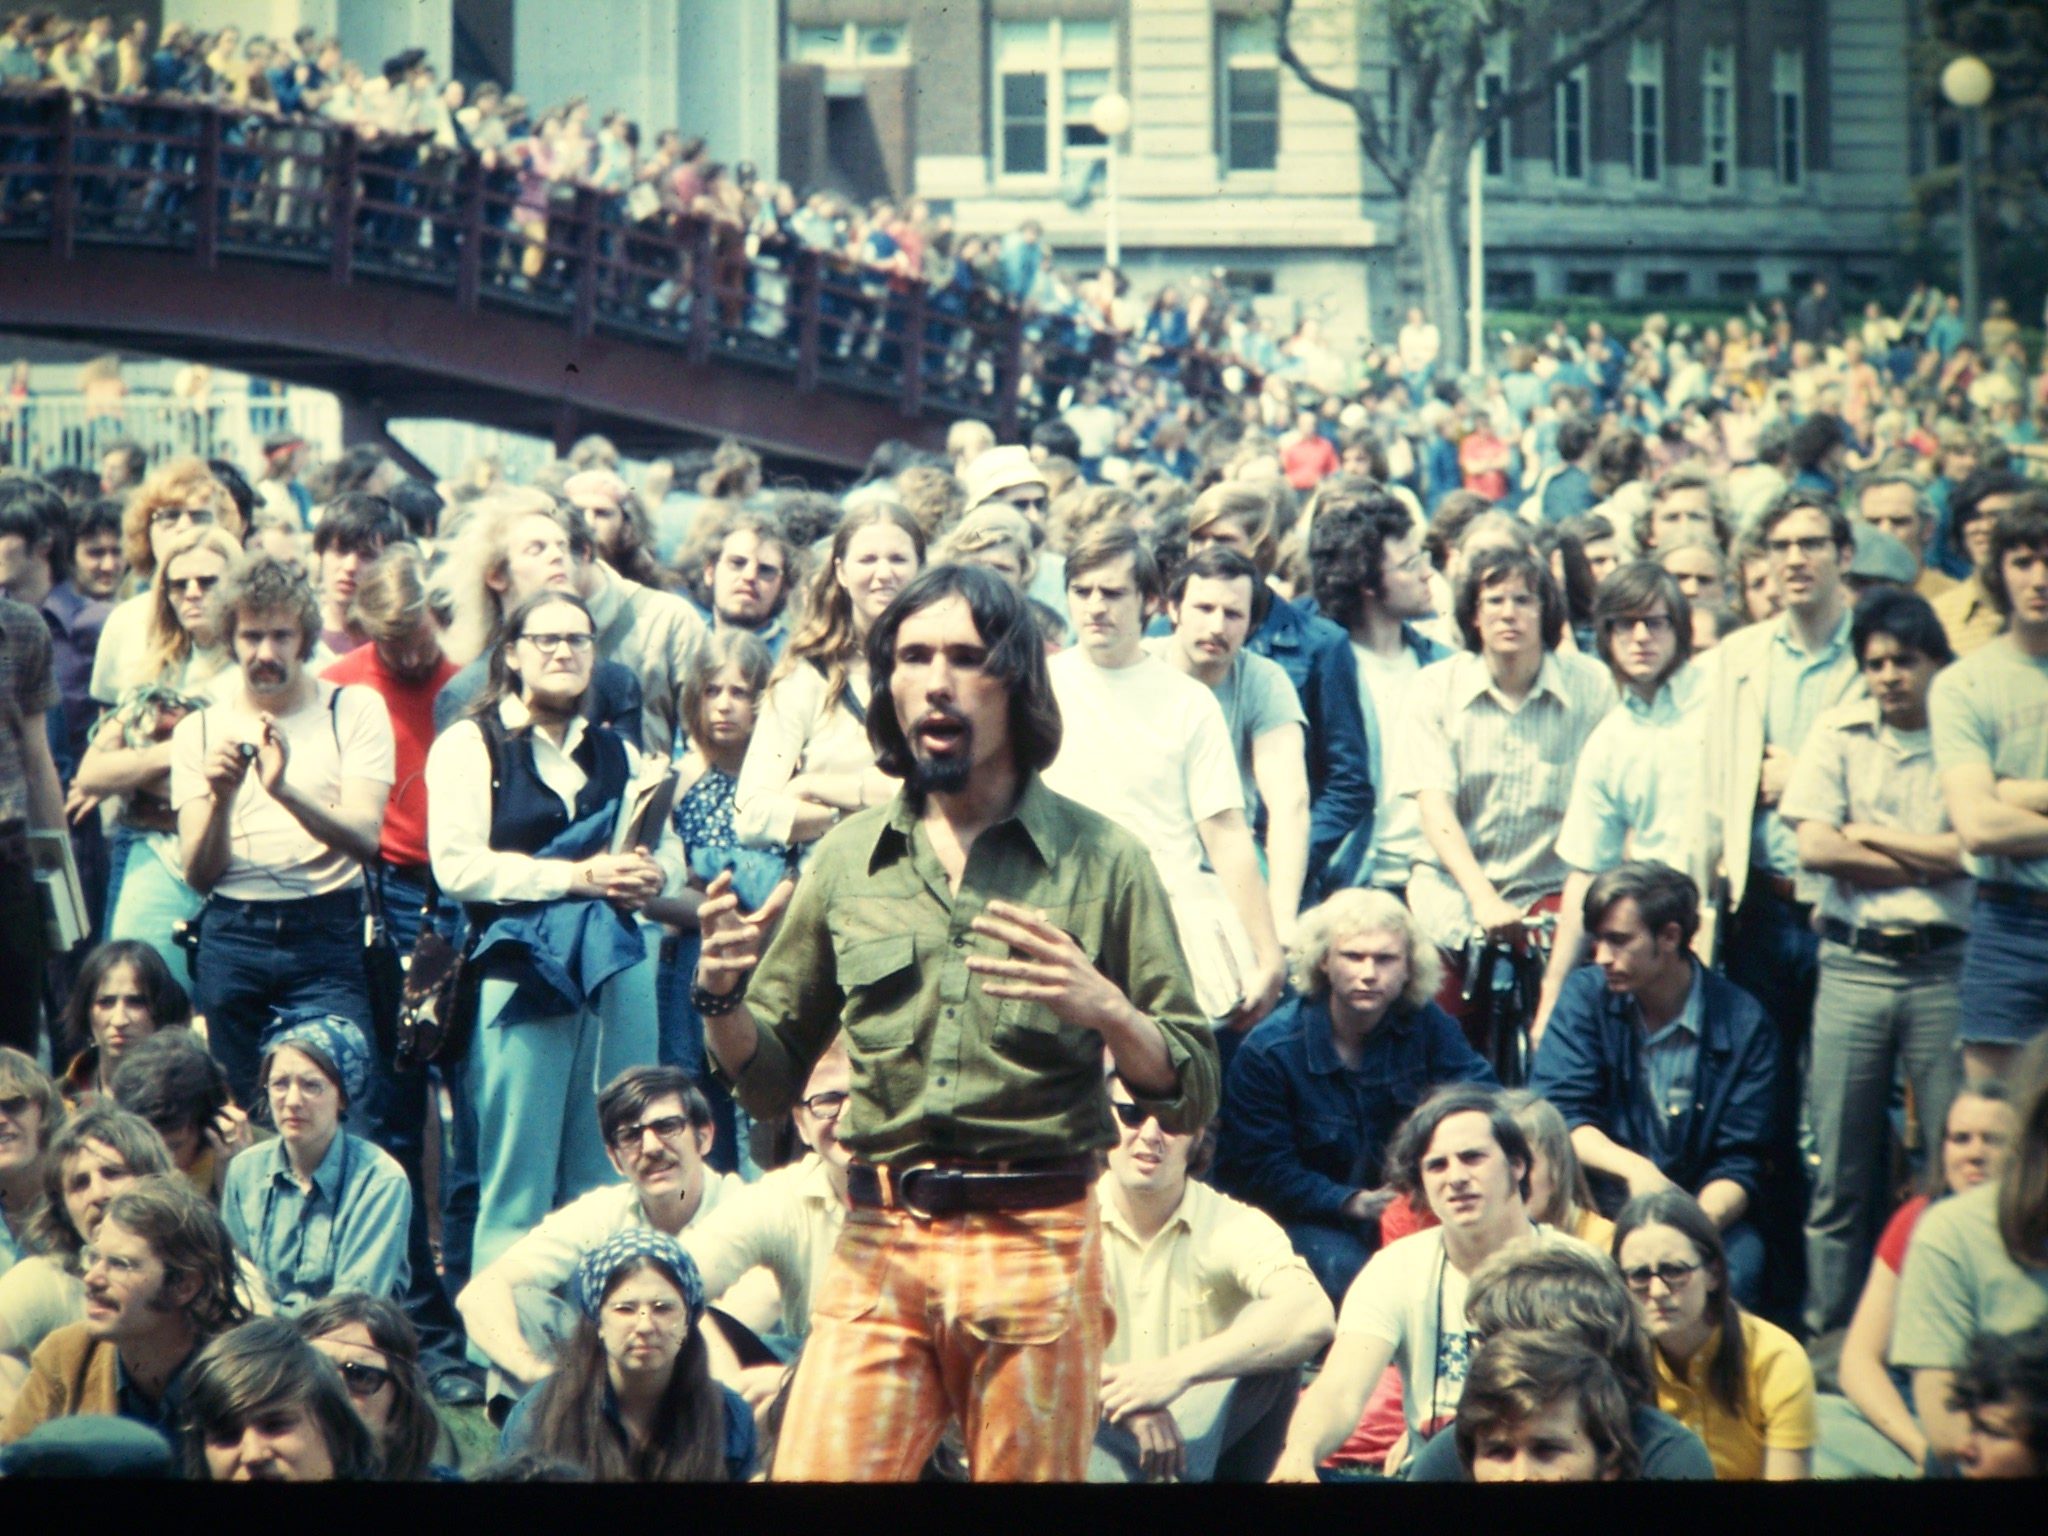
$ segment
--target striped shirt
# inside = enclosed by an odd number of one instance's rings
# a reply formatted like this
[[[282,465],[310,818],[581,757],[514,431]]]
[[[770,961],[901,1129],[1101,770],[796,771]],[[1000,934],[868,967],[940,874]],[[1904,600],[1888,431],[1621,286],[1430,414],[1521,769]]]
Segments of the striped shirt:
[[[1575,765],[1593,729],[1617,701],[1615,687],[1605,668],[1582,657],[1549,653],[1520,707],[1498,692],[1484,658],[1465,651],[1425,668],[1409,691],[1407,727],[1397,744],[1390,776],[1394,793],[1411,796],[1429,788],[1447,794],[1477,862],[1503,899],[1521,907],[1562,889],[1568,871],[1554,844],[1568,805]],[[1423,928],[1442,949],[1462,949],[1474,929],[1470,904],[1425,842],[1410,880],[1409,902]]]

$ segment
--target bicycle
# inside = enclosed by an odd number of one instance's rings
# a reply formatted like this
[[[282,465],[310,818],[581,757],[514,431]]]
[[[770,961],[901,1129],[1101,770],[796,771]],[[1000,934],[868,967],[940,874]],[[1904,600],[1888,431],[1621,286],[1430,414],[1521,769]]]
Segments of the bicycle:
[[[1479,1009],[1467,1015],[1479,1021],[1484,1054],[1503,1087],[1521,1087],[1527,1082],[1534,1052],[1529,1031],[1537,1010],[1557,920],[1554,912],[1537,912],[1523,918],[1521,939],[1496,942],[1477,932],[1466,944],[1462,1001],[1469,1007],[1478,997]]]

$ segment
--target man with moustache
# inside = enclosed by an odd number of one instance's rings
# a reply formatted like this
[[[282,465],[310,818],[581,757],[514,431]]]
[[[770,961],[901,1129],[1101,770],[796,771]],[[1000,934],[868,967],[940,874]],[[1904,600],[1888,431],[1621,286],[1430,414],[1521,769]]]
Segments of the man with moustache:
[[[825,835],[756,973],[764,937],[787,897],[743,918],[722,874],[699,911],[705,939],[695,995],[716,1069],[757,1119],[787,1111],[829,1041],[843,1033],[852,1063],[851,1098],[841,1113],[851,1211],[813,1305],[811,1330],[788,1402],[774,1476],[783,1480],[908,1481],[923,1467],[951,1417],[960,1419],[975,1480],[1081,1480],[1088,1464],[1107,1334],[1093,1152],[1116,1141],[1101,1074],[1104,1048],[1136,1101],[1172,1130],[1193,1131],[1215,1113],[1218,1069],[1159,879],[1144,846],[1110,822],[1047,790],[1039,773],[1058,751],[1062,730],[1035,621],[1009,584],[983,568],[937,565],[906,586],[874,626],[867,645],[875,702],[867,723],[882,769],[907,781],[892,802],[855,814]]]
[[[303,573],[271,557],[251,554],[229,569],[212,596],[214,630],[231,644],[241,682],[220,702],[183,718],[172,735],[171,795],[187,882],[207,900],[198,922],[194,1002],[239,1103],[258,1102],[259,1038],[275,1012],[307,1009],[360,1021],[372,1018],[364,962],[364,867],[378,859],[385,810],[395,778],[393,727],[384,702],[368,687],[337,687],[305,671],[319,639],[320,607]]]
[[[721,535],[704,568],[703,581],[712,598],[708,619],[715,634],[738,628],[756,635],[774,659],[778,660],[790,634],[785,600],[796,579],[797,552],[774,516],[741,508],[723,522]]]

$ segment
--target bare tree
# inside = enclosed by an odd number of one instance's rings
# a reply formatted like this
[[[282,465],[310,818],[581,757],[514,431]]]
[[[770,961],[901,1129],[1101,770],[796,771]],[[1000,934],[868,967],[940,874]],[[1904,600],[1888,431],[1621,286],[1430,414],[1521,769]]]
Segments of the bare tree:
[[[1356,25],[1362,32],[1368,6],[1384,12],[1393,68],[1402,82],[1399,125],[1389,124],[1362,67],[1351,84],[1340,84],[1314,72],[1297,51],[1296,0],[1278,0],[1274,18],[1278,58],[1309,91],[1349,106],[1357,120],[1360,151],[1386,179],[1401,205],[1396,254],[1397,283],[1403,307],[1418,304],[1441,333],[1445,365],[1464,367],[1463,280],[1460,259],[1461,188],[1470,151],[1503,121],[1548,97],[1560,80],[1637,29],[1670,0],[1609,0],[1592,8],[1593,19],[1566,49],[1540,65],[1510,63],[1507,84],[1484,105],[1477,99],[1490,37],[1549,34],[1587,11],[1570,0],[1356,0]]]

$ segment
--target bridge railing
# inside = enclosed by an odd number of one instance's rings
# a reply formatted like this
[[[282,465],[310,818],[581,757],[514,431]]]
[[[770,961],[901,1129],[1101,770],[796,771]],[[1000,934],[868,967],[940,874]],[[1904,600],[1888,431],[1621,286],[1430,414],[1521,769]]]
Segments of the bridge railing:
[[[689,215],[631,219],[622,200],[587,186],[549,182],[508,165],[313,120],[283,118],[173,98],[95,98],[42,89],[0,93],[0,239],[44,240],[65,260],[82,244],[141,246],[188,252],[206,268],[231,255],[320,266],[340,285],[366,278],[446,291],[459,308],[521,311],[564,321],[575,336],[609,333],[677,348],[694,363],[717,359],[787,373],[803,393],[826,386],[897,400],[903,414],[976,415],[1014,433],[1026,350],[1026,318],[1010,305],[865,268],[785,239],[750,240],[739,227]]]
[[[169,395],[130,395],[115,401],[90,398],[80,393],[38,392],[21,399],[0,399],[0,465],[37,472],[69,464],[96,467],[100,455],[118,441],[139,443],[151,463],[177,452],[228,458],[244,464],[258,463],[264,438],[285,431],[311,442],[323,455],[337,455],[343,446],[340,413],[329,398],[312,391],[296,390],[280,396],[214,392],[198,402]]]

